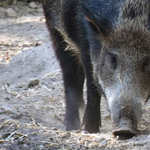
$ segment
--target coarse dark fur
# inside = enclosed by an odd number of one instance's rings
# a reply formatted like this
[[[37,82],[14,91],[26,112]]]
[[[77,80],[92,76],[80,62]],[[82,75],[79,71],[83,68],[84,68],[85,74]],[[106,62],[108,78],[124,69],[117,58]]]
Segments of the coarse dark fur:
[[[66,130],[73,130],[80,129],[81,125],[79,114],[80,108],[84,108],[83,91],[83,84],[86,77],[87,89],[87,103],[84,116],[85,129],[90,133],[99,132],[99,126],[101,125],[100,108],[100,101],[102,93],[108,101],[112,120],[116,127],[120,126],[120,123],[128,119],[131,124],[131,128],[136,128],[140,118],[142,110],[141,106],[144,101],[146,101],[150,93],[150,34],[149,30],[150,26],[150,0],[70,0],[43,0],[43,6],[45,14],[47,26],[50,32],[51,37],[57,58],[59,60],[63,75],[66,99]]]

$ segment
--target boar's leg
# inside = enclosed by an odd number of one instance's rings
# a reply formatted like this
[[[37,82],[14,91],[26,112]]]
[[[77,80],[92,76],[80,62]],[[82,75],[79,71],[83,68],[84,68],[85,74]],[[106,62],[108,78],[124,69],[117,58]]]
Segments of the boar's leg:
[[[83,109],[85,104],[84,105],[83,94],[83,86],[85,77],[84,74],[83,69],[81,64],[79,63],[78,58],[71,50],[64,50],[66,49],[68,45],[65,43],[63,38],[59,32],[55,29],[51,29],[51,35],[56,55],[60,63],[60,64],[62,71],[64,83],[66,100],[66,114],[65,118],[66,124],[66,130],[75,130],[80,129],[80,122],[79,113],[79,109]]]
[[[93,70],[91,64],[90,53],[88,56],[86,50],[86,58],[84,55],[84,51],[82,51],[83,58],[82,60],[87,81],[87,104],[84,117],[83,124],[85,124],[85,130],[86,130],[91,133],[95,133],[99,132],[99,128],[101,124],[100,106],[100,102],[101,96],[99,92],[98,93],[98,89],[94,83],[93,74]]]
[[[85,18],[84,14],[83,14],[81,5],[79,0],[63,0],[61,4],[62,10],[62,19],[65,31],[69,39],[75,44],[79,51],[80,57],[86,78],[87,84],[87,104],[85,113],[84,118],[85,130],[86,130],[91,133],[99,132],[100,120],[100,96],[97,88],[94,83],[93,74],[93,70],[90,53],[90,44],[89,37],[92,35],[88,35],[88,31],[89,31],[87,24],[84,18]]]

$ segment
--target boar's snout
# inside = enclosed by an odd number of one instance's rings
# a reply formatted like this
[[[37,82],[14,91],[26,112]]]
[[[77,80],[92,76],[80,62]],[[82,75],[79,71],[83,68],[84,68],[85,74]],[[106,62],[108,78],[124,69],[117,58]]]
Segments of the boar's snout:
[[[114,135],[119,137],[124,136],[124,138],[131,138],[136,135],[137,130],[137,126],[139,121],[141,117],[142,112],[141,108],[142,108],[140,103],[138,103],[136,99],[126,99],[122,97],[120,100],[117,100],[112,103],[111,112],[111,117],[115,127],[115,130],[113,132]]]
[[[131,138],[136,135],[136,132],[134,126],[133,128],[133,124],[131,120],[132,119],[126,118],[122,118],[119,123],[115,130],[113,131],[113,135],[118,136],[119,136],[120,139],[126,139]]]

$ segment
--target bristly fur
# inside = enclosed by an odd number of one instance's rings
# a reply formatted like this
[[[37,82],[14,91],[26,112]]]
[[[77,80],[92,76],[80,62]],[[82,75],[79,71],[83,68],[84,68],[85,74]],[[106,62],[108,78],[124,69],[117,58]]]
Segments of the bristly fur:
[[[135,134],[133,128],[136,129],[142,113],[142,104],[150,94],[150,24],[150,0],[72,0],[43,0],[43,6],[47,24],[55,51],[55,53],[59,61],[62,71],[64,83],[66,100],[66,113],[65,117],[66,125],[66,130],[76,130],[80,129],[79,109],[84,107],[83,92],[83,87],[85,78],[86,76],[87,88],[87,103],[84,116],[85,130],[91,133],[99,132],[99,127],[101,123],[100,108],[100,101],[102,93],[108,101],[111,114],[111,118],[113,122],[119,129],[120,135],[120,125],[124,125],[124,121],[129,120],[126,124],[131,124],[131,127],[127,127],[127,129],[131,129],[131,134]],[[96,83],[98,84],[94,84],[94,78]],[[125,132],[123,127],[123,129],[123,135]]]
[[[124,3],[126,4],[121,8],[120,12],[120,16],[119,20],[122,25],[127,22],[135,22],[141,25],[143,24],[145,27],[149,27],[150,15],[150,1],[148,0],[128,0]]]
[[[130,24],[126,24],[128,25],[121,26],[113,31],[113,32],[108,35],[107,38],[104,39],[104,43],[105,41],[107,45],[109,48],[109,46],[121,48],[126,47],[126,48],[128,47],[132,47],[137,48],[143,50],[144,47],[145,51],[149,46],[150,48],[150,32],[146,29],[136,25]]]
[[[141,48],[141,49],[150,47],[150,30],[149,32],[150,24],[150,1],[148,0],[127,0],[125,4],[120,10],[120,15],[118,19],[118,22],[113,26],[115,26],[113,31],[106,37],[103,39],[106,44],[114,46],[121,47],[125,46],[126,47],[136,47]]]

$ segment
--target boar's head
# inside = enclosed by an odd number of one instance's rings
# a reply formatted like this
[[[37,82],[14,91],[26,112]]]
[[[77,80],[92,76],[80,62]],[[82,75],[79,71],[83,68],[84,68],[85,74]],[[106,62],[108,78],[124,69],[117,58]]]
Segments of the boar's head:
[[[142,112],[142,108],[144,104],[148,99],[150,94],[150,32],[146,26],[142,22],[137,19],[133,20],[126,20],[119,22],[119,21],[113,24],[109,21],[102,17],[91,13],[85,8],[84,9],[85,14],[91,28],[94,32],[95,37],[93,38],[93,42],[91,42],[91,56],[93,67],[93,72],[97,86],[101,89],[108,102],[112,121],[116,129],[114,132],[115,135],[126,134],[133,135],[136,133],[137,125],[141,118]]]

